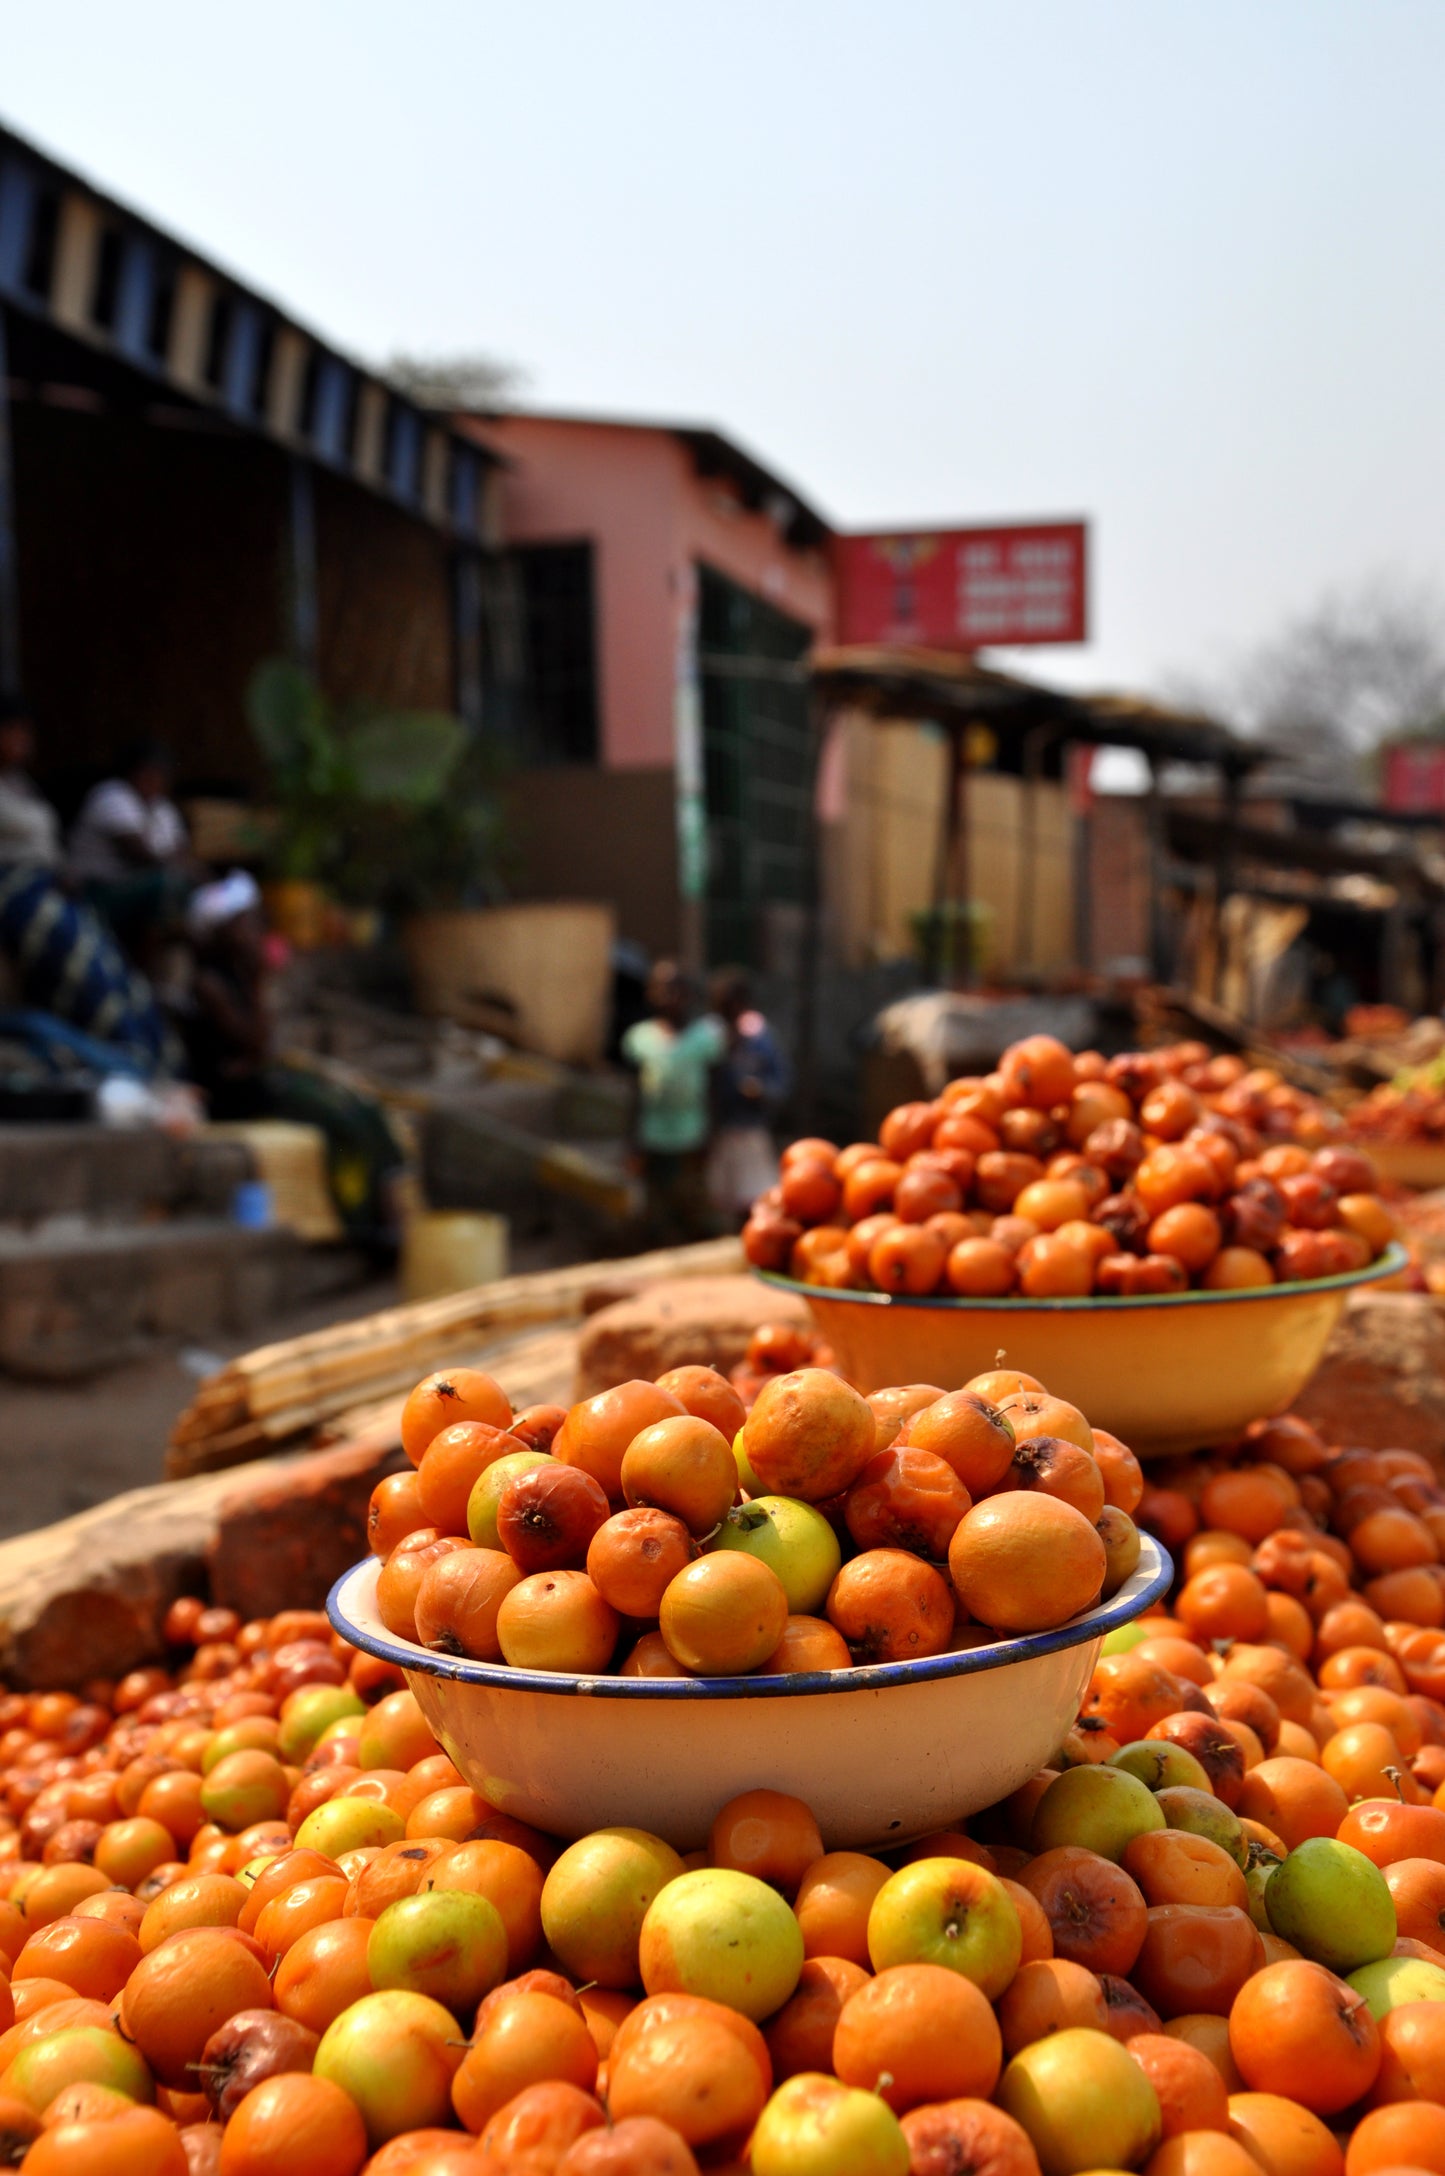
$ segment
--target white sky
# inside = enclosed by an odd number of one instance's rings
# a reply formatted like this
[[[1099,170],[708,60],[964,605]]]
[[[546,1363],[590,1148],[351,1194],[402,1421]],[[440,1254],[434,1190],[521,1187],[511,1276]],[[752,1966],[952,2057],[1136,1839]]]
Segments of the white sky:
[[[738,436],[844,526],[1086,513],[1095,525],[1094,639],[1086,648],[1029,652],[1029,669],[1078,684],[1147,686],[1216,671],[1329,589],[1395,576],[1445,591],[1445,132],[1443,0],[1052,0],[568,0],[254,1],[241,12],[169,0],[69,0],[62,8],[0,0],[0,114],[362,355],[483,349],[526,367],[533,404],[713,421]]]

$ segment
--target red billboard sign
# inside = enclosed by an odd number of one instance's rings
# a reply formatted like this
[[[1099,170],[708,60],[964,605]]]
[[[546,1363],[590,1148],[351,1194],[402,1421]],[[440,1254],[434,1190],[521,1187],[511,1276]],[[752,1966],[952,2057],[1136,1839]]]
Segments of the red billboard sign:
[[[845,644],[898,644],[967,650],[1030,644],[1082,642],[1086,637],[1086,525],[1080,521],[952,530],[877,533],[838,537],[834,545],[839,594],[839,640]]]
[[[1445,745],[1426,743],[1401,743],[1386,747],[1383,753],[1383,806],[1392,812],[1404,814],[1445,814]]]

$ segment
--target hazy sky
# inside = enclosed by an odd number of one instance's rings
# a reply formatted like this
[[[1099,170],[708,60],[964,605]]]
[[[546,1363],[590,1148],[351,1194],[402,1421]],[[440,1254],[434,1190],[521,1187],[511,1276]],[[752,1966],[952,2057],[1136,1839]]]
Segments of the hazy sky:
[[[59,8],[0,0],[0,114],[362,355],[484,348],[527,369],[532,404],[712,421],[741,437],[841,525],[1084,513],[1095,525],[1094,639],[1085,649],[1030,652],[1030,668],[1078,683],[1152,685],[1219,667],[1330,589],[1396,576],[1445,590],[1445,0],[728,0],[471,0],[292,0],[224,10],[185,0],[70,0]]]

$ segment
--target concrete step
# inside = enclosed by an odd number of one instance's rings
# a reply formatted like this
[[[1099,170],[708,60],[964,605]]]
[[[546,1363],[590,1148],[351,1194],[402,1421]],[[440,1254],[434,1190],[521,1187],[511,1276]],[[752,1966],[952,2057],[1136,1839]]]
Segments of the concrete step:
[[[52,1380],[90,1374],[175,1341],[258,1332],[268,1320],[361,1277],[363,1258],[347,1249],[309,1249],[286,1229],[253,1231],[212,1217],[143,1225],[84,1227],[57,1221],[32,1231],[0,1230],[0,1368],[15,1375]]]
[[[35,1227],[57,1216],[82,1217],[96,1224],[116,1224],[172,1216],[224,1217],[236,1187],[251,1174],[250,1155],[240,1143],[207,1136],[173,1137],[153,1128],[117,1129],[98,1125],[0,1125],[0,1226]]]

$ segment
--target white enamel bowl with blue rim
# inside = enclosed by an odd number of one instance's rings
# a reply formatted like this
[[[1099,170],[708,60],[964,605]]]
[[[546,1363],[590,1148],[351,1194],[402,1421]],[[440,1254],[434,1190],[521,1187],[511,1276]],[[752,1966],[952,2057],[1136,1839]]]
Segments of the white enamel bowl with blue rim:
[[[388,1633],[376,1613],[377,1559],[358,1564],[335,1584],[326,1606],[335,1629],[363,1651],[400,1666],[431,1728],[468,1783],[498,1809],[569,1840],[608,1824],[641,1827],[688,1851],[705,1842],[716,1810],[744,1789],[767,1786],[794,1795],[812,1807],[828,1849],[890,1846],[952,1825],[1014,1791],[1041,1767],[1075,1721],[1104,1636],[1134,1619],[1166,1590],[1174,1572],[1167,1551],[1144,1534],[1140,1564],[1114,1597],[1057,1629],[912,1662],[780,1676],[701,1679],[638,1679],[521,1671],[437,1654]]]
[[[1397,1276],[1408,1265],[1404,1248],[1394,1242],[1364,1269],[1313,1280],[1242,1289],[1128,1297],[914,1299],[868,1290],[825,1289],[767,1273],[761,1281],[804,1298],[846,1378],[866,1394],[891,1385],[922,1381],[952,1391],[982,1372],[1004,1365],[1034,1374],[1053,1394],[1075,1405],[1096,1426],[1114,1433],[1142,1458],[1181,1455],[1235,1441],[1250,1421],[1287,1410],[1318,1366],[1353,1288]]]

